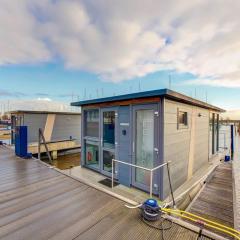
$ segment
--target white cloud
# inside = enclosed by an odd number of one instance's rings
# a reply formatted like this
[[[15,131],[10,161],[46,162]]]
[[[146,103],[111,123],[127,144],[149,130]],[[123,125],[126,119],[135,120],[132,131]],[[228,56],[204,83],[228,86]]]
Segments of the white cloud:
[[[72,111],[76,112],[80,112],[80,108],[76,107],[72,107],[67,104],[60,102],[55,101],[51,101],[44,99],[33,99],[31,100],[7,100],[9,101],[4,100],[0,100],[0,114],[1,116],[1,112],[13,111],[20,110],[41,111],[48,111],[67,112],[72,112]]]
[[[185,0],[178,2],[171,0],[167,1],[161,0],[124,0],[120,1],[116,0],[60,0],[56,1],[50,0],[27,0],[17,1],[0,0],[0,21],[5,22],[4,27],[0,29],[0,64],[13,63],[30,63],[55,60],[53,58],[61,58],[67,68],[80,69],[96,73],[103,79],[116,82],[135,77],[143,76],[149,73],[165,69],[174,69],[180,72],[188,72],[196,75],[198,80],[193,83],[240,87],[240,24],[239,17],[240,2],[236,0],[225,1],[221,0],[197,0],[193,1]]]
[[[51,99],[46,97],[44,98],[37,98],[38,101],[46,101],[51,102],[53,100]]]

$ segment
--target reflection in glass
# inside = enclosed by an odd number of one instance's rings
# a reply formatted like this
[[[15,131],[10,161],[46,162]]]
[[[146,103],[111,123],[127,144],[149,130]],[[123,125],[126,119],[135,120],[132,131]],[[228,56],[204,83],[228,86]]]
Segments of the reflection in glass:
[[[97,145],[93,145],[93,144],[86,143],[86,152],[85,150],[86,156],[86,165],[90,166],[94,168],[99,168],[99,150]]]
[[[115,158],[114,153],[107,151],[104,150],[103,153],[103,170],[111,173],[112,171],[112,159],[114,159]]]
[[[111,111],[107,112],[103,112],[103,146],[107,148],[114,148],[115,146],[115,113],[114,111]]]
[[[152,110],[138,110],[136,113],[136,165],[143,166],[143,167],[152,168],[153,166],[154,152],[153,154],[154,144],[154,111]],[[146,185],[149,185],[150,177],[150,173],[141,169],[136,169],[136,182]]]
[[[84,111],[85,115],[85,120],[86,130],[85,135],[87,136],[94,137],[98,137],[99,135],[99,110],[95,109],[90,109],[92,110],[88,110]]]

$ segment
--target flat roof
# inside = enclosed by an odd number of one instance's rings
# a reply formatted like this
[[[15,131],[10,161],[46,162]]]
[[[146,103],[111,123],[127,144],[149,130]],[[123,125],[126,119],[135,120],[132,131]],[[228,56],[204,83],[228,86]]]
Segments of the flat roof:
[[[53,111],[42,111],[38,110],[40,111],[36,110],[16,110],[7,112],[9,114],[20,114],[24,113],[35,114],[55,114],[70,115],[81,115],[81,113],[77,112],[69,112]]]
[[[177,101],[200,107],[209,109],[221,112],[225,112],[225,110],[207,103],[182,94],[169,89],[159,89],[157,90],[147,91],[135,93],[121,95],[109,97],[93,99],[89,100],[80,101],[71,103],[71,106],[77,106],[92,105],[100,103],[104,103],[118,101],[122,101],[127,100],[144,98],[155,97],[163,97]]]

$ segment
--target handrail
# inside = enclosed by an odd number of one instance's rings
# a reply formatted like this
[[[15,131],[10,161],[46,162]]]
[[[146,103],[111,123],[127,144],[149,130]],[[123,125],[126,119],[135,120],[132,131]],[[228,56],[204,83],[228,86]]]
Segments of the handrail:
[[[152,199],[152,194],[153,172],[158,169],[163,168],[161,167],[167,166],[167,170],[169,183],[170,190],[172,198],[173,204],[174,207],[175,205],[175,201],[173,193],[172,185],[171,183],[170,172],[169,165],[170,161],[167,162],[157,166],[157,167],[152,168],[152,169],[144,167],[129,163],[114,159],[112,159],[112,176],[111,178],[112,182],[111,186],[113,189],[114,183],[114,163],[116,162],[133,167],[145,170],[146,171],[150,171],[150,196]]]
[[[49,152],[45,138],[43,132],[41,128],[39,128],[39,132],[38,145],[38,159],[41,160],[41,143],[42,145],[41,138],[43,141],[43,143],[45,147],[49,160],[52,165],[53,162],[51,156]]]

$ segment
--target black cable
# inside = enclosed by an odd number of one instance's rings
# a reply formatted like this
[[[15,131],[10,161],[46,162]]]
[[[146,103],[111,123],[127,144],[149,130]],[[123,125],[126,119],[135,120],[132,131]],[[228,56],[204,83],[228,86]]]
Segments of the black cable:
[[[173,225],[173,221],[168,219],[162,218],[163,219],[160,224],[160,226],[156,226],[152,224],[143,217],[141,218],[144,223],[150,227],[154,228],[161,231],[162,235],[162,239],[164,240],[164,235],[163,235],[165,230],[167,230],[171,229]],[[164,220],[165,221],[170,222],[169,226],[165,227],[163,227]]]

